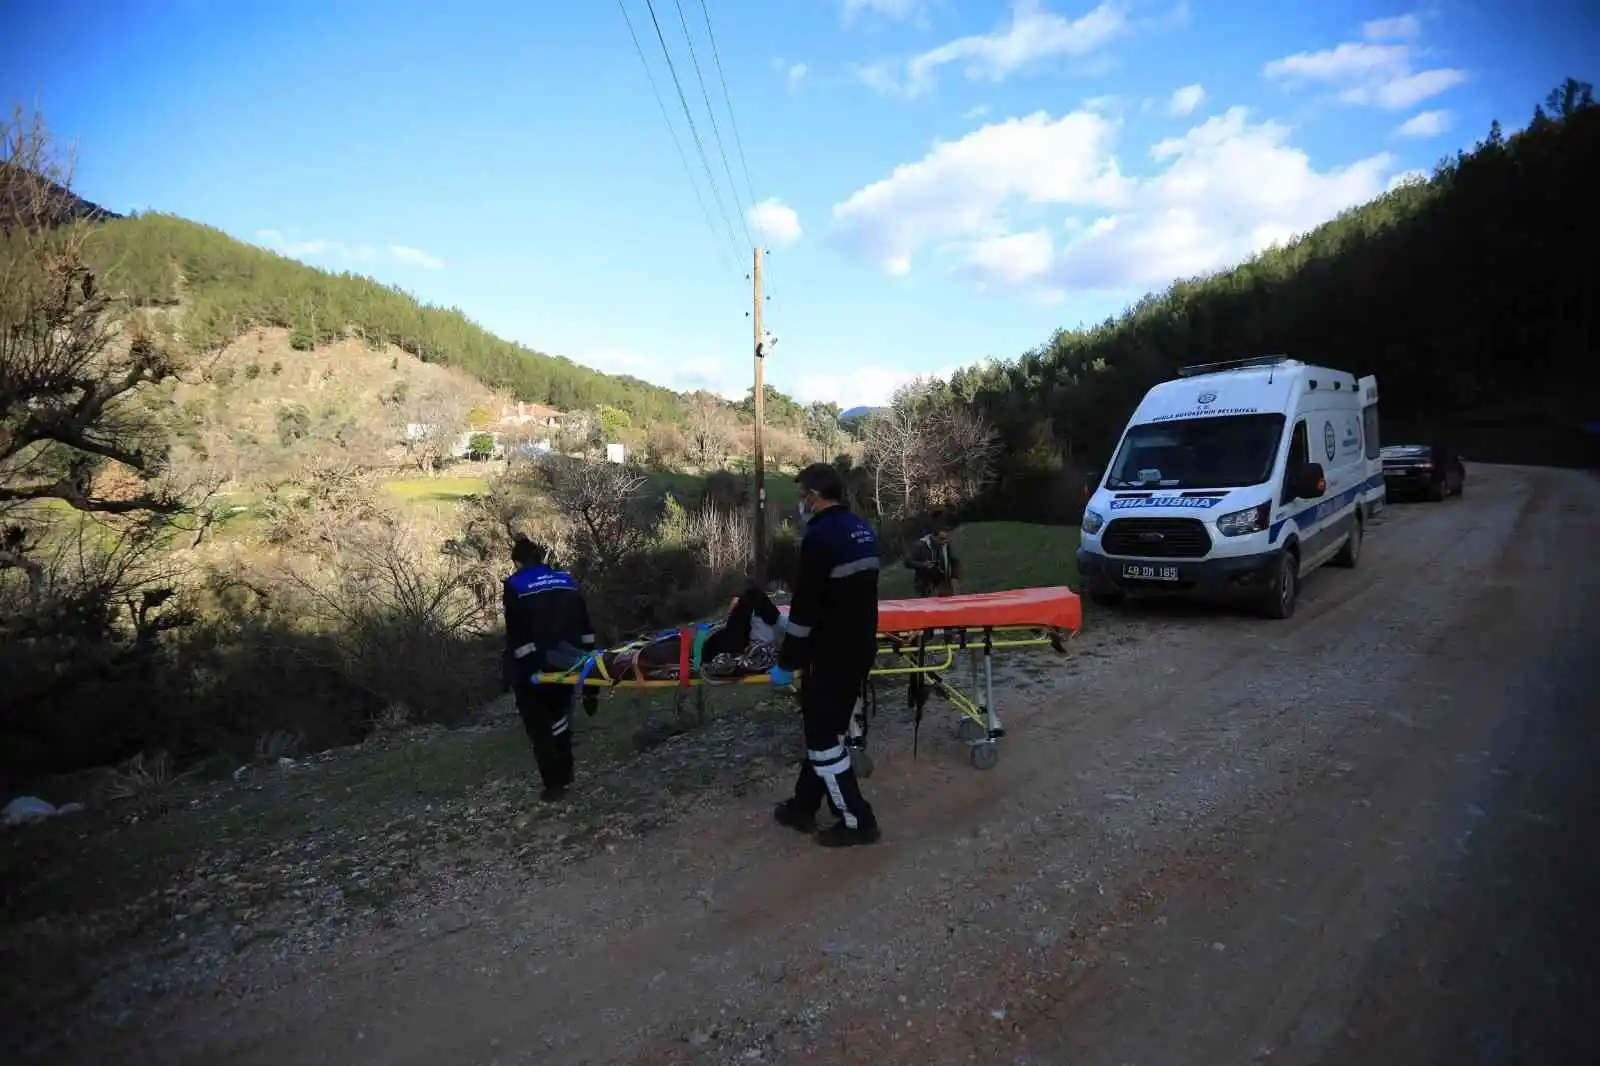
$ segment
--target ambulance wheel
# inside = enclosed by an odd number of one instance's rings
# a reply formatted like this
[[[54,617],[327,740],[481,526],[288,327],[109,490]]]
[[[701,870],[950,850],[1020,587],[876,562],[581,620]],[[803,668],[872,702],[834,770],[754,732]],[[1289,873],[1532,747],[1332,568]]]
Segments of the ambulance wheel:
[[[864,779],[872,777],[874,768],[874,762],[872,756],[864,749],[851,749],[850,753],[852,769],[857,777]]]
[[[986,735],[986,729],[972,718],[964,716],[958,722],[956,732],[957,738],[962,741],[975,741]]]
[[[992,741],[985,741],[972,745],[970,757],[972,766],[979,770],[986,770],[991,769],[997,764],[999,756],[998,745]]]
[[[1364,532],[1363,523],[1358,516],[1352,523],[1350,532],[1346,543],[1331,561],[1335,566],[1346,568],[1355,568],[1359,562]]]
[[[1263,614],[1274,619],[1287,619],[1293,616],[1299,591],[1298,555],[1293,548],[1287,548],[1279,553],[1275,575],[1262,605]]]

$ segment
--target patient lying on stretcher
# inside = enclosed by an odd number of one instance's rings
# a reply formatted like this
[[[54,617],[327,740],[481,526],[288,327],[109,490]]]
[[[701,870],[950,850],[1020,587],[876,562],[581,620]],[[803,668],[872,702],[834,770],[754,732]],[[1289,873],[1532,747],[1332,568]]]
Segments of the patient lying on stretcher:
[[[720,623],[685,627],[692,642],[686,657],[683,645],[684,629],[662,632],[649,641],[635,643],[602,653],[606,676],[613,680],[679,681],[681,664],[687,659],[691,673],[709,680],[735,679],[744,676],[766,673],[776,662],[777,648],[783,637],[780,612],[765,593],[752,585],[739,596],[729,616]]]

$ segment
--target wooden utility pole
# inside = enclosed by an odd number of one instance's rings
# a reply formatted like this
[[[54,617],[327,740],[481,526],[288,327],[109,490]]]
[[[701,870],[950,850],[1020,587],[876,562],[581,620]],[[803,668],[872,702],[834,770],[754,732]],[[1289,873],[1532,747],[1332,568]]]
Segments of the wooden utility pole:
[[[754,580],[759,587],[764,587],[767,579],[766,504],[764,469],[763,429],[764,421],[764,381],[763,278],[763,249],[757,245],[753,254],[753,348],[754,352],[753,435],[755,503],[754,538]]]

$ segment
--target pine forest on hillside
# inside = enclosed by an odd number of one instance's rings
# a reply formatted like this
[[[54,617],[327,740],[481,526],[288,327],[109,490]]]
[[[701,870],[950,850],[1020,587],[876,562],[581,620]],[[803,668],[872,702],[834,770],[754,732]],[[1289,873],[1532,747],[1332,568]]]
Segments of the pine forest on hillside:
[[[151,213],[108,222],[98,227],[90,247],[91,258],[104,273],[105,283],[143,307],[182,307],[184,340],[194,351],[220,348],[252,327],[280,327],[290,330],[294,347],[307,351],[353,335],[376,349],[391,345],[421,358],[458,368],[493,388],[564,410],[612,406],[643,419],[677,418],[681,400],[673,391],[632,378],[613,376],[503,340],[480,327],[459,310],[425,306],[403,291],[351,273],[331,274],[234,239],[216,229],[170,215]]]

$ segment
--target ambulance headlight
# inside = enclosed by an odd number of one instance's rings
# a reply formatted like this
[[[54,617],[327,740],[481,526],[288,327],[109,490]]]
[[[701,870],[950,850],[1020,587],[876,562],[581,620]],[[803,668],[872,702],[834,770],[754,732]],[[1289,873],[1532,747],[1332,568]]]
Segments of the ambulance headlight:
[[[1223,536],[1234,537],[1260,532],[1268,527],[1271,508],[1270,502],[1264,502],[1259,505],[1219,516],[1216,522],[1217,529]]]
[[[1104,524],[1104,517],[1098,512],[1092,509],[1086,509],[1083,515],[1081,526],[1083,532],[1092,535],[1098,533]]]

